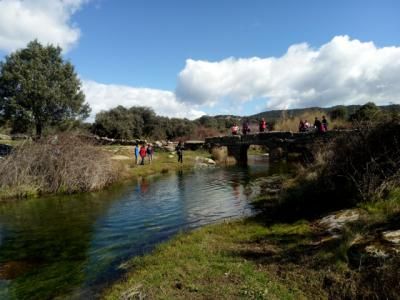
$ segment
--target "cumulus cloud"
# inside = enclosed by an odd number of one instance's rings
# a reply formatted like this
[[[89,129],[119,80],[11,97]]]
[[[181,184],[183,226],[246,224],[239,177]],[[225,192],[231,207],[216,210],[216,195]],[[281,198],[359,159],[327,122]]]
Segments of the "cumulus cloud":
[[[71,23],[71,17],[81,6],[90,0],[0,0],[0,49],[9,52],[25,46],[31,40],[36,39],[45,44],[50,43],[58,45],[67,51],[77,42],[80,36],[80,30]]]
[[[83,80],[82,88],[86,96],[86,99],[92,109],[92,113],[88,121],[94,121],[95,114],[103,110],[107,110],[120,105],[127,107],[138,106],[145,106],[153,108],[158,115],[193,119],[197,118],[205,114],[203,111],[197,110],[195,105],[183,103],[177,100],[174,93],[169,91],[145,88],[137,88],[128,86],[108,84],[104,84],[88,80]]]
[[[400,47],[378,47],[372,42],[364,42],[344,36],[337,36],[327,43],[316,49],[311,48],[307,43],[292,45],[283,56],[262,58],[257,57],[236,59],[230,58],[215,62],[188,59],[184,69],[179,73],[176,93],[178,98],[189,103],[212,106],[222,101],[230,101],[237,104],[242,104],[255,99],[265,98],[265,108],[274,109],[315,106],[329,106],[339,104],[360,104],[373,100],[376,104],[400,103]]]

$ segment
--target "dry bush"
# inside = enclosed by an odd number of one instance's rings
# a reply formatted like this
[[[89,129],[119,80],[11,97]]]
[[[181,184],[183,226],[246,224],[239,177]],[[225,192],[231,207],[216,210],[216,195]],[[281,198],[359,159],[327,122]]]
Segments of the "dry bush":
[[[221,132],[215,128],[210,128],[202,126],[199,126],[195,128],[194,132],[191,136],[192,139],[198,139],[203,140],[207,137],[209,137],[221,135]],[[225,134],[224,132],[223,134]]]
[[[0,162],[0,168],[2,171],[0,175],[0,188],[19,194],[23,190],[33,190],[43,193],[69,193],[98,190],[115,181],[118,177],[118,172],[110,159],[110,155],[98,147],[83,141],[76,136],[60,135],[33,143],[26,143],[15,149],[12,154]]]
[[[217,162],[218,163],[228,165],[234,165],[237,163],[236,159],[232,156],[228,156],[228,154],[227,147],[215,147],[211,149],[211,158]]]
[[[227,152],[227,148],[225,147],[213,147],[211,150],[211,156],[213,160],[220,163],[225,162],[225,161],[228,156]]]
[[[328,114],[321,110],[311,110],[305,112],[299,116],[294,117],[290,117],[285,113],[283,113],[280,119],[276,121],[274,126],[274,130],[279,131],[288,131],[297,132],[300,120],[307,120],[313,126],[316,116],[321,120],[324,115],[328,118]],[[331,120],[328,119],[329,124],[328,125],[328,129],[345,129],[351,127],[351,123],[341,119]]]

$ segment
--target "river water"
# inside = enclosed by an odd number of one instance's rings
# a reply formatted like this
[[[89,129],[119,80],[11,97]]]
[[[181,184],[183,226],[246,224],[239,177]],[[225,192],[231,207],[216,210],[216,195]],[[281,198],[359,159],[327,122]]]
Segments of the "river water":
[[[225,219],[249,215],[253,213],[249,198],[248,186],[250,182],[271,172],[267,162],[262,159],[253,157],[246,168],[234,167],[196,170],[140,179],[99,193],[66,196],[48,197],[0,204],[0,299],[30,299],[77,298],[86,299],[96,297],[103,288],[120,277],[123,272],[122,263],[132,257],[149,252],[159,243],[168,239],[177,233]]]

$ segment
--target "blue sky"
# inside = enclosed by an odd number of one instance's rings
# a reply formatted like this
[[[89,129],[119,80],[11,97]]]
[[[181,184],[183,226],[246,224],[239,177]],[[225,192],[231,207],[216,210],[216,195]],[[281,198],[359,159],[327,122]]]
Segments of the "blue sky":
[[[300,1],[290,0],[270,1],[209,0],[195,1],[173,0],[167,1],[97,0],[0,0],[0,50],[2,56],[26,44],[29,40],[37,38],[44,43],[60,44],[65,50],[64,55],[73,63],[83,82],[83,88],[93,109],[92,120],[96,112],[118,105],[148,105],[161,115],[195,118],[203,114],[220,114],[227,113],[250,114],[269,109],[304,107],[314,105],[326,106],[374,101],[379,104],[400,103],[399,89],[396,83],[400,78],[400,1]]]

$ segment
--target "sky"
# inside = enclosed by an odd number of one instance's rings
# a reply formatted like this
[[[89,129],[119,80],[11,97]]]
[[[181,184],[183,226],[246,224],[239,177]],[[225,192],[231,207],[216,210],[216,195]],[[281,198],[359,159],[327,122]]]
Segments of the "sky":
[[[89,121],[93,121],[96,113],[121,105],[128,107],[140,105],[151,107],[159,115],[193,119],[205,115],[231,114],[249,115],[268,110],[317,106],[326,107],[342,104],[363,104],[369,101],[382,105],[400,102],[400,0],[338,0],[334,1],[308,0],[299,1],[293,0],[115,0],[0,0],[0,60],[10,53],[25,46],[30,40],[37,39],[44,44],[52,44],[62,46],[64,58],[73,64],[82,82],[82,88],[92,109]]]

